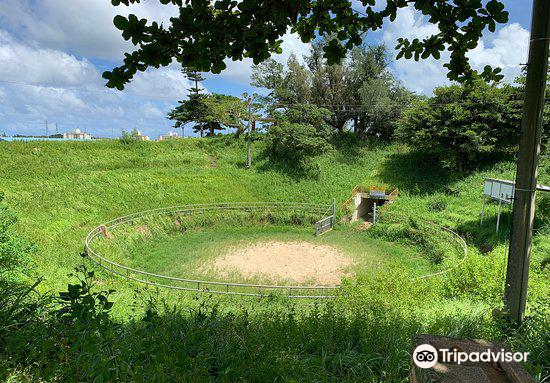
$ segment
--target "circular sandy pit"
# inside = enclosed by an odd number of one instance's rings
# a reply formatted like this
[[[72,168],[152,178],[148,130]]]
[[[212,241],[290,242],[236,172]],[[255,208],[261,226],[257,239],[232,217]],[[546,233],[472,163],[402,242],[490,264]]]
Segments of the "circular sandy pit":
[[[271,241],[252,244],[244,247],[230,249],[227,253],[203,266],[203,270],[213,272],[220,276],[227,277],[239,276],[246,280],[275,281],[281,281],[298,284],[337,285],[341,282],[341,277],[348,276],[347,269],[352,265],[352,261],[336,248],[328,245],[319,245],[308,242],[286,242]]]

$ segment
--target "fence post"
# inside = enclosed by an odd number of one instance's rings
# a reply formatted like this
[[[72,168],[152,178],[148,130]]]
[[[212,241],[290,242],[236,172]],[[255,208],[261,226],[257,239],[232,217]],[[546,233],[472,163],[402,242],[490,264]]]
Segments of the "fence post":
[[[377,208],[377,204],[375,201],[373,204],[373,225],[377,224],[376,223],[376,216]]]
[[[485,213],[485,208],[486,198],[487,197],[483,196],[482,203],[481,217],[480,221],[480,225],[483,224],[484,217]]]
[[[499,199],[498,212],[496,226],[496,233],[498,234],[500,224],[501,212],[502,203],[502,199],[503,198]]]

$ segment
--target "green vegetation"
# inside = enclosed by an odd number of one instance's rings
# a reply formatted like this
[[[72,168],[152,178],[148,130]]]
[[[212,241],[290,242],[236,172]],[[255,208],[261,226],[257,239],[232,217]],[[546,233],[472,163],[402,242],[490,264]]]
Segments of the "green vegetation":
[[[142,141],[142,137],[137,129],[133,129],[133,130],[129,132],[125,130],[123,130],[120,139],[119,137],[119,142],[126,145],[130,145]]]
[[[287,114],[289,108],[305,108],[314,106],[325,109],[329,112],[324,118],[324,124],[343,134],[349,121],[353,121],[353,131],[358,138],[369,136],[389,141],[393,136],[398,119],[413,97],[413,93],[405,89],[388,69],[390,61],[387,49],[383,46],[372,46],[362,45],[351,50],[345,60],[338,64],[331,65],[322,57],[328,43],[324,40],[318,40],[311,48],[309,54],[304,56],[305,65],[301,64],[295,56],[291,55],[285,66],[271,59],[253,68],[252,85],[267,89],[270,93],[262,100],[271,117],[280,117],[277,109],[284,108]]]
[[[461,85],[455,85],[435,88],[433,97],[416,101],[404,113],[396,133],[397,138],[418,152],[428,153],[444,165],[462,171],[486,165],[507,158],[511,158],[517,150],[519,129],[521,123],[524,77],[519,77],[516,85],[502,84],[488,84],[478,81]],[[542,148],[546,148],[550,142],[550,110],[545,108],[543,117]]]
[[[95,248],[108,259],[127,266],[159,274],[183,278],[201,278],[205,280],[220,280],[220,275],[209,273],[200,267],[208,262],[227,253],[228,249],[243,247],[248,244],[271,241],[290,242],[295,241],[312,243],[316,245],[331,245],[353,259],[354,265],[347,271],[360,275],[399,268],[412,277],[432,273],[435,269],[428,259],[424,258],[413,249],[371,237],[358,230],[330,233],[320,237],[315,237],[311,226],[287,226],[264,224],[253,224],[250,220],[248,224],[236,226],[225,223],[209,228],[188,229],[184,232],[151,229],[152,225],[146,226],[149,231],[146,235],[135,231],[143,226],[134,224],[124,230],[118,228],[113,234],[116,238],[110,240],[102,239]],[[263,279],[248,279],[246,283],[265,283],[280,284],[285,282],[262,277]],[[231,282],[245,282],[237,276]]]
[[[5,191],[5,201],[20,219],[7,230],[37,244],[30,258],[34,268],[28,284],[43,274],[46,279],[33,290],[28,285],[0,291],[0,381],[236,381],[339,381],[406,382],[411,335],[419,332],[507,341],[514,350],[531,352],[527,369],[540,380],[549,379],[549,304],[550,211],[547,197],[540,198],[531,264],[527,319],[521,327],[512,327],[491,313],[501,306],[505,253],[510,216],[506,207],[499,236],[494,233],[496,205],[488,204],[486,223],[479,225],[483,176],[513,179],[513,163],[507,160],[458,178],[432,160],[398,145],[384,145],[366,140],[360,143],[345,135],[333,148],[311,160],[319,167],[315,177],[299,178],[292,165],[270,162],[264,141],[253,143],[257,160],[251,169],[244,169],[246,143],[226,137],[147,142],[129,146],[117,141],[79,142],[0,142],[0,189]],[[399,248],[422,249],[437,256],[441,249],[418,235],[423,221],[433,221],[458,231],[469,243],[469,258],[461,267],[442,277],[412,281],[409,265],[366,273],[345,282],[340,298],[330,302],[292,302],[279,298],[261,300],[139,290],[139,286],[99,271],[93,276],[85,269],[68,279],[67,274],[81,263],[82,240],[90,229],[112,218],[147,209],[181,204],[232,201],[307,201],[329,204],[333,196],[341,207],[356,184],[399,187],[399,198],[386,212],[411,218],[384,223],[366,233],[342,223],[320,240],[340,246],[379,246],[380,255],[390,250],[399,266],[410,253]],[[248,234],[246,228],[232,230],[230,238],[215,229],[188,232],[190,242],[173,242],[169,247],[189,246],[190,251],[209,234],[223,245]],[[258,233],[283,238],[308,236],[299,226],[294,233],[276,233],[277,226],[269,226]],[[539,183],[550,184],[550,159],[543,158]],[[48,291],[66,291],[57,297]]]
[[[219,94],[197,95],[193,93],[194,88],[190,89],[189,99],[179,101],[179,105],[168,113],[168,118],[175,121],[175,127],[184,129],[186,123],[195,122],[193,128],[195,132],[199,132],[203,137],[203,132],[206,128],[208,136],[213,136],[223,130],[229,128],[236,128],[239,134],[243,131],[244,127],[242,120],[246,118],[247,113],[246,108],[246,103],[241,100],[237,97]]]
[[[16,234],[13,229],[13,226],[17,221],[15,214],[8,208],[4,202],[4,194],[0,191],[0,288],[6,288],[11,283],[21,282],[28,273],[31,255],[34,251],[34,247],[27,241]]]
[[[370,31],[375,31],[398,18],[398,10],[410,6],[423,15],[438,29],[437,33],[422,39],[398,38],[398,58],[414,59],[441,58],[441,52],[447,50],[451,53],[444,66],[447,70],[449,79],[462,81],[480,77],[487,81],[502,80],[501,69],[487,65],[480,74],[471,67],[467,53],[476,47],[486,29],[494,33],[497,23],[507,23],[509,15],[501,1],[491,0],[486,2],[472,1],[456,3],[416,1],[412,4],[404,0],[386,1],[370,0],[357,10],[353,4],[346,0],[333,0],[329,2],[303,1],[293,6],[277,2],[266,4],[258,0],[249,0],[244,2],[218,1],[211,4],[185,2],[181,0],[163,0],[162,4],[169,6],[178,6],[179,16],[170,18],[170,23],[160,24],[131,14],[127,16],[117,15],[113,20],[115,27],[121,31],[124,40],[130,40],[137,49],[131,53],[126,52],[123,65],[103,74],[108,86],[122,90],[138,71],[145,71],[149,67],[167,66],[175,60],[185,67],[218,73],[226,69],[225,59],[241,60],[245,57],[251,58],[255,65],[265,61],[274,53],[281,53],[282,37],[290,30],[298,34],[303,42],[314,42],[318,37],[328,41],[321,53],[329,65],[342,62],[348,51],[362,44],[364,35]],[[140,0],[112,0],[113,6],[137,4]]]

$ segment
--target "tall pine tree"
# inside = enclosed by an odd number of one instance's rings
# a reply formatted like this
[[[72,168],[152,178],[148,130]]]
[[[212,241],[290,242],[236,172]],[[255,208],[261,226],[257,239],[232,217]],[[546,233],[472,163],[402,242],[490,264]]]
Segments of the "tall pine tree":
[[[199,115],[198,121],[199,125],[200,136],[203,137],[204,135],[203,122],[200,113],[203,109],[203,101],[205,97],[205,93],[202,93],[203,88],[198,85],[205,80],[201,73],[194,69],[190,68],[183,68],[182,72],[190,82],[194,83],[192,87],[188,89],[190,93],[189,92],[188,98],[192,109],[196,110]]]

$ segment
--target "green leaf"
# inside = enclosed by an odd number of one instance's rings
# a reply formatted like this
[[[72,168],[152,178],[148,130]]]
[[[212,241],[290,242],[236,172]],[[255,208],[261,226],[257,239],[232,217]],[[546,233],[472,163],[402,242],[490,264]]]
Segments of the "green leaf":
[[[113,23],[116,28],[123,31],[124,30],[128,27],[128,21],[124,16],[120,15],[116,15],[113,20]]]

